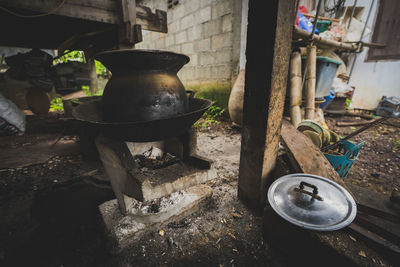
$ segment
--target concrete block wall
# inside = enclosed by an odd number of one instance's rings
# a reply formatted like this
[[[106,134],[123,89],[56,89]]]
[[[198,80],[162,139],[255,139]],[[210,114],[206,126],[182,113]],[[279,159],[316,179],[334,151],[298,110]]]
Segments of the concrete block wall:
[[[167,50],[185,54],[190,57],[190,61],[178,74],[181,80],[186,84],[199,84],[215,82],[231,82],[232,78],[237,75],[239,67],[240,31],[241,9],[242,5],[240,0],[180,0],[178,5],[170,9],[167,9],[167,0],[148,0],[141,3],[153,9],[159,9],[167,11],[168,23],[168,34],[143,31],[143,42],[137,44],[136,48],[141,48]]]

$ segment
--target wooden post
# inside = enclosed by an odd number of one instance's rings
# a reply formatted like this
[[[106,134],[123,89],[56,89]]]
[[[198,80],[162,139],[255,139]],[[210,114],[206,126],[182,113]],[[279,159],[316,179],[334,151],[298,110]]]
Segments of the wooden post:
[[[298,124],[302,121],[301,108],[300,108],[302,100],[302,83],[301,56],[299,51],[294,51],[292,54],[290,69],[290,108],[291,122],[293,126],[297,128]]]
[[[119,43],[119,49],[128,48],[134,48],[135,44],[142,41],[142,37],[141,26],[138,24],[136,24],[136,4],[135,0],[121,0],[121,11],[122,21],[119,27],[119,33],[118,37]]]
[[[90,92],[92,95],[98,91],[98,79],[96,69],[95,61],[93,57],[89,58],[87,58],[87,63],[89,67],[90,86]]]
[[[311,45],[307,47],[307,52],[306,69],[307,67],[305,82],[305,114],[304,118],[307,119],[314,119],[315,107],[315,99],[316,77],[316,47],[315,45]]]
[[[244,99],[241,155],[240,162],[238,190],[239,197],[252,205],[265,206],[267,180],[275,165],[279,142],[287,80],[291,48],[292,32],[294,21],[293,11],[295,7],[295,1],[289,0],[276,0],[272,1],[250,1],[248,21],[246,59],[247,57]]]

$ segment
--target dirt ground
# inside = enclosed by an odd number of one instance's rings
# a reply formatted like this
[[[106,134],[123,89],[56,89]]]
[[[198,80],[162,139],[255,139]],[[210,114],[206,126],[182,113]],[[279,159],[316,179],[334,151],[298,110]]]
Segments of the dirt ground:
[[[90,160],[78,153],[72,155],[54,156],[42,163],[16,168],[4,168],[0,170],[0,265],[11,266],[143,266],[165,265],[184,266],[190,265],[239,266],[250,264],[256,266],[285,266],[289,260],[283,255],[273,250],[262,238],[262,223],[261,214],[250,210],[237,198],[237,183],[240,147],[240,131],[232,128],[226,121],[218,125],[213,125],[199,130],[198,139],[199,154],[214,160],[218,178],[209,182],[213,190],[213,197],[207,208],[188,217],[183,221],[172,223],[163,229],[165,233],[162,237],[158,231],[150,232],[132,247],[118,255],[109,254],[106,247],[107,242],[97,205],[114,197],[110,185],[104,182],[104,171],[99,161]],[[33,132],[22,138],[16,137],[13,143],[9,137],[2,145],[3,149],[18,148],[36,145],[41,142],[57,139],[62,126],[56,129],[52,135]],[[77,136],[69,135],[62,138],[60,142],[65,139],[80,141]]]
[[[350,140],[359,143],[365,140],[365,144],[361,150],[357,160],[353,165],[345,181],[365,188],[370,190],[389,195],[395,190],[400,191],[400,119],[391,119],[383,124],[378,125],[365,131]],[[339,121],[363,122],[367,120],[356,117],[326,117],[326,121],[330,129],[343,136],[349,134],[364,126],[353,126],[341,127],[335,125]]]
[[[163,229],[153,232],[149,232],[130,248],[117,255],[110,255],[107,250],[107,241],[97,207],[101,203],[114,198],[110,185],[104,181],[105,176],[102,166],[98,160],[88,159],[80,153],[52,157],[45,162],[25,167],[0,169],[0,265],[11,266],[181,266],[193,265],[198,266],[292,266],[295,260],[281,252],[276,250],[262,239],[262,220],[260,212],[250,210],[237,198],[237,184],[240,148],[240,129],[232,128],[229,122],[223,120],[220,124],[199,128],[198,145],[199,154],[213,160],[219,177],[209,182],[213,190],[212,200],[206,208],[188,217],[182,221],[172,223]],[[377,128],[357,137],[367,142],[346,181],[389,195],[394,187],[399,189],[400,180],[400,148],[394,145],[395,140],[400,139],[399,128],[384,125],[381,129]],[[44,139],[31,137],[27,143],[20,139],[13,143],[4,143],[3,148],[29,146]],[[333,129],[342,134],[352,129],[335,127],[334,121],[327,120]],[[54,135],[45,138],[54,140],[62,128],[55,127]],[[69,140],[80,140],[74,135],[63,137]],[[160,235],[159,231],[164,229],[164,234]],[[40,132],[31,135],[40,136]]]

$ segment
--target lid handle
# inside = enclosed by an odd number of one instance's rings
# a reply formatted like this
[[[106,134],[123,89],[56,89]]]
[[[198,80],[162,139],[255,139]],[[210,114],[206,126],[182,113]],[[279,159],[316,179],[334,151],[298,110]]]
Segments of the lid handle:
[[[317,186],[313,185],[303,181],[301,181],[299,187],[300,188],[295,188],[296,191],[301,193],[309,195],[314,199],[314,198],[320,201],[323,201],[323,199],[322,197],[318,195],[318,190]],[[313,192],[308,191],[303,188],[306,186],[307,186],[313,189]]]

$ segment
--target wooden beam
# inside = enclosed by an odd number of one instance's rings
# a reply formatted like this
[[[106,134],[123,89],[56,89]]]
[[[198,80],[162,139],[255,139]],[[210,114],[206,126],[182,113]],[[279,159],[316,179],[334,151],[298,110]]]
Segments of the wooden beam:
[[[288,121],[284,120],[282,124],[282,129],[281,134],[284,144],[288,149],[292,160],[292,164],[296,171],[304,173],[318,175],[329,179],[339,184],[351,193],[351,191],[344,182],[339,176],[332,166],[320,150],[320,149],[315,146],[309,138],[300,132],[289,123]]]
[[[118,40],[119,44],[119,48],[123,48],[120,46],[129,46],[126,48],[133,48],[135,44],[142,41],[141,29],[139,25],[140,34],[137,35],[138,31],[135,32],[136,16],[136,5],[135,0],[120,0],[120,4],[121,16],[122,20],[119,25]]]
[[[53,14],[56,15],[91,21],[101,22],[109,24],[119,24],[125,21],[126,18],[130,18],[133,17],[129,8],[133,5],[128,4],[128,9],[122,19],[121,17],[119,1],[111,0],[68,0]],[[34,12],[34,14],[43,13],[43,14],[55,9],[62,3],[62,0],[55,1],[53,0],[33,0],[29,1],[23,0],[0,0],[0,5],[16,13],[20,13],[30,15]],[[154,14],[149,7],[142,6],[136,6],[136,23],[141,25],[142,29],[167,33],[167,16],[165,11],[156,10]],[[0,10],[0,14],[6,11]],[[128,0],[123,0],[129,2]]]
[[[239,197],[252,205],[265,206],[267,180],[275,165],[278,148],[286,87],[291,48],[292,28],[294,21],[293,11],[295,7],[295,1],[287,0],[275,0],[273,1],[249,1],[249,7],[246,58],[247,58],[244,96],[242,137],[238,190]],[[262,31],[259,30],[262,24]]]

